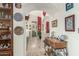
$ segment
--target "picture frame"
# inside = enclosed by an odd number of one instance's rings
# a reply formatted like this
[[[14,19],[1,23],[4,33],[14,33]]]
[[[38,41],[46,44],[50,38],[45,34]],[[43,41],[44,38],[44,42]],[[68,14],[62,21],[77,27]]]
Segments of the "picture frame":
[[[29,25],[29,30],[31,30],[31,25]]]
[[[65,18],[65,31],[75,31],[75,15],[71,15],[66,17]]]
[[[74,4],[72,3],[66,3],[66,11],[67,11],[73,8],[74,6]]]
[[[27,20],[28,22],[29,18],[29,14],[28,16],[25,16],[25,20]]]
[[[26,25],[26,29],[28,29],[28,25]]]
[[[59,21],[55,20],[54,20],[50,23],[52,23],[52,27],[57,27],[57,22]]]

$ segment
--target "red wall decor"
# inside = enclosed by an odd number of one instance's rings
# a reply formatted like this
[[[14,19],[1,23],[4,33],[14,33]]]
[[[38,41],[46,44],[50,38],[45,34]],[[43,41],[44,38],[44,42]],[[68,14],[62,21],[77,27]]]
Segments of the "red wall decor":
[[[49,33],[49,23],[50,22],[46,21],[46,33]]]
[[[38,16],[38,32],[41,32],[41,24],[42,24],[41,20],[42,20],[40,16]]]

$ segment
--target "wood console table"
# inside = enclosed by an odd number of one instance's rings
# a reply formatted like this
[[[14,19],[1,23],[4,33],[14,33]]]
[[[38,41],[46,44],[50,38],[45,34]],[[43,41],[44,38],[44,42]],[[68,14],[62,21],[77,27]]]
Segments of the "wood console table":
[[[54,49],[54,51],[58,49],[66,49],[66,53],[67,51],[67,41],[62,41],[55,39],[47,38],[44,40],[45,46],[52,47],[50,48]],[[68,55],[67,53],[66,55]],[[48,48],[48,50],[49,50],[49,49]]]

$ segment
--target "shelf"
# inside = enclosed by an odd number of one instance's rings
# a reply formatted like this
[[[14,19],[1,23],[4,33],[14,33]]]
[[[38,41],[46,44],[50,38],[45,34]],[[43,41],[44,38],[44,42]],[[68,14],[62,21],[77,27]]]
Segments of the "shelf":
[[[10,56],[14,55],[13,54],[13,3],[8,3],[8,4],[7,8],[1,7],[0,8],[0,25],[1,23],[0,28],[0,37],[1,35],[0,40],[0,44],[4,45],[3,46],[2,47],[4,48],[0,48],[0,56],[7,56],[5,55]],[[1,39],[5,36],[2,35],[8,35],[9,32],[11,36],[11,39],[8,39],[8,37],[4,38],[5,39]],[[5,45],[8,46],[6,44],[10,43],[8,44],[10,44],[9,48],[5,48],[4,46]],[[3,5],[2,4],[2,6],[3,6]],[[6,6],[5,5],[5,7],[6,7]],[[11,29],[10,30],[10,28],[11,28]]]
[[[12,19],[0,18],[0,21],[12,21]]]
[[[0,49],[0,51],[7,50],[11,50],[11,48],[4,48]]]
[[[7,30],[0,30],[0,34],[3,33],[7,33],[7,32],[11,33],[11,31]]]
[[[0,41],[8,40],[12,40],[10,39],[0,39]]]
[[[13,10],[10,8],[6,8],[0,7],[1,10]]]
[[[3,14],[10,15],[14,15],[12,14],[13,12],[11,8],[1,8],[0,6],[0,13],[3,17]]]
[[[0,30],[10,30],[7,28],[0,28]]]

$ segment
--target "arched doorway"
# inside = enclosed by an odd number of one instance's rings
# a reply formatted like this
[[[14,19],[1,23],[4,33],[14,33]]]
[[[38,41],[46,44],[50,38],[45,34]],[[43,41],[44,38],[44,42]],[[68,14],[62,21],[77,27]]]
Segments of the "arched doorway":
[[[29,36],[29,39],[27,39],[27,44],[26,55],[32,56],[30,55],[34,56],[32,55],[37,56],[38,55],[39,56],[44,55],[44,45],[43,40],[45,39],[46,29],[45,31],[45,26],[46,20],[48,20],[49,15],[47,13],[45,21],[43,21],[43,17],[44,18],[42,14],[43,11],[39,10],[35,10],[33,11],[32,11],[29,13],[30,17],[28,22],[27,20],[28,25],[30,28],[28,30],[29,34],[28,38]],[[41,20],[42,24],[40,24],[44,26],[40,28],[42,28],[41,31],[41,37],[42,35],[41,39],[39,39],[38,32],[38,26],[37,25],[38,21],[37,17],[40,16],[42,20],[42,22]]]

